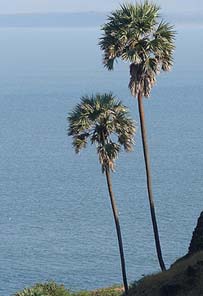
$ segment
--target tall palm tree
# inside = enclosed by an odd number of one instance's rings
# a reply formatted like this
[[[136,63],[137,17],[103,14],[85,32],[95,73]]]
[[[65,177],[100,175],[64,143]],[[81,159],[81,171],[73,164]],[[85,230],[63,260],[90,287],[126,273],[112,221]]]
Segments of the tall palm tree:
[[[120,226],[118,212],[112,188],[111,175],[111,171],[114,171],[115,164],[115,160],[118,156],[119,152],[123,147],[125,151],[131,151],[133,147],[133,138],[135,130],[134,122],[129,117],[126,107],[111,94],[99,94],[90,97],[88,96],[82,97],[81,102],[68,116],[69,125],[68,134],[73,137],[73,145],[76,153],[80,153],[81,149],[85,148],[89,140],[91,144],[95,144],[99,158],[103,173],[105,174],[113,213],[116,229],[120,255],[123,282],[126,296],[128,292],[128,286],[126,273],[125,262],[122,239]]]
[[[107,23],[102,27],[103,35],[100,39],[100,46],[104,53],[103,62],[105,67],[109,70],[113,70],[114,62],[119,58],[130,63],[130,76],[129,87],[132,95],[137,97],[141,129],[144,156],[146,171],[148,195],[156,247],[159,263],[162,270],[165,270],[165,265],[163,260],[159,237],[158,228],[156,220],[154,201],[152,191],[152,185],[150,167],[149,149],[148,149],[146,129],[144,116],[143,97],[149,97],[151,90],[155,83],[157,74],[162,70],[169,71],[173,63],[173,57],[175,33],[172,26],[162,20],[159,20],[159,7],[146,1],[142,4],[129,4],[121,5],[119,9],[112,13],[108,18]]]

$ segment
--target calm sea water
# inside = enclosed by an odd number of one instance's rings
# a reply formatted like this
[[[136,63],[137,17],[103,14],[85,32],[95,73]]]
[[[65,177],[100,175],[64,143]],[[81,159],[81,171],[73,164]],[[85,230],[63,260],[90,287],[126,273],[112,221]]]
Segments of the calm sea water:
[[[117,163],[117,170],[113,177],[113,185],[119,209],[122,228],[128,275],[130,282],[144,275],[159,270],[154,244],[145,183],[145,175],[136,100],[131,98],[127,87],[129,75],[127,65],[117,64],[113,73],[102,68],[101,53],[97,45],[100,34],[99,29],[0,29],[0,36],[0,189],[1,195],[0,220],[0,296],[10,295],[26,286],[52,279],[72,289],[91,289],[121,282],[120,264],[116,237],[106,184],[93,146],[76,156],[66,133],[67,126],[66,117],[82,95],[98,92],[113,91],[131,110],[132,117],[137,121],[136,147],[134,153],[121,155]],[[153,188],[164,258],[168,267],[177,258],[185,254],[198,216],[203,208],[202,198],[203,194],[203,105],[202,101],[203,87],[203,32],[202,28],[183,28],[178,30],[174,69],[171,73],[161,75],[150,99],[145,101],[145,106],[153,176]]]

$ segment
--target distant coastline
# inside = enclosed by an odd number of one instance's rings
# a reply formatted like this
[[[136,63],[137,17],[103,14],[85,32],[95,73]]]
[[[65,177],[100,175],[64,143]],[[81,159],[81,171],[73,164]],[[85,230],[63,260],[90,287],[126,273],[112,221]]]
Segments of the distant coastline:
[[[84,12],[82,13],[53,13],[39,14],[35,13],[31,14],[20,14],[0,15],[0,28],[13,27],[98,27],[105,23],[108,13],[101,12]],[[183,25],[189,26],[187,25],[196,26],[203,25],[203,13],[194,16],[193,14],[186,13],[182,14],[170,14],[163,17],[175,25]]]

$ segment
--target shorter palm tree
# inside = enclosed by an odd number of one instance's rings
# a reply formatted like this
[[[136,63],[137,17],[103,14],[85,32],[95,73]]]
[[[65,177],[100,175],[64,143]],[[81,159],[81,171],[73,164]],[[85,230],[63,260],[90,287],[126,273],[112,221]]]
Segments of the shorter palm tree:
[[[125,262],[122,239],[120,226],[118,212],[112,188],[111,176],[110,172],[115,170],[115,161],[122,147],[123,147],[125,151],[132,151],[134,141],[133,140],[135,129],[134,122],[129,117],[127,108],[111,94],[99,94],[90,97],[88,96],[82,97],[81,101],[69,115],[68,118],[69,124],[68,135],[73,136],[73,145],[76,153],[79,153],[81,149],[85,148],[89,140],[91,144],[95,144],[99,158],[103,173],[105,173],[106,177],[109,194],[115,223],[119,248],[121,263],[123,282],[126,296],[128,292],[128,286],[126,273]]]

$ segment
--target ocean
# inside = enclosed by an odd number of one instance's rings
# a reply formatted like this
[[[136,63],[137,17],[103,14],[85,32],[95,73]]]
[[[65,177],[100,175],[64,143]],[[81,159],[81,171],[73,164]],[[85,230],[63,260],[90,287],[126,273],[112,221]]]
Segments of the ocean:
[[[131,115],[137,122],[136,145],[133,153],[122,153],[116,163],[116,171],[113,175],[113,188],[118,205],[126,259],[127,275],[130,282],[138,279],[145,274],[160,271],[156,255],[147,196],[145,172],[142,151],[137,103],[136,99],[131,97],[128,87],[129,73],[128,64],[118,63],[113,71],[109,72],[102,66],[102,54],[97,43],[101,33],[99,28],[10,28],[0,29],[0,190],[1,194],[0,219],[0,295],[6,296],[38,282],[53,280],[73,290],[98,288],[122,282],[117,242],[105,177],[102,173],[94,147],[90,146],[79,155],[75,155],[70,139],[67,135],[67,116],[83,95],[107,92],[111,91],[129,107]],[[179,257],[186,253],[198,217],[203,208],[202,198],[203,192],[203,104],[202,100],[203,88],[203,28],[186,26],[177,28],[176,50],[174,57],[174,66],[171,72],[160,75],[150,98],[145,100],[145,112],[151,161],[154,197],[164,260],[168,268]]]

